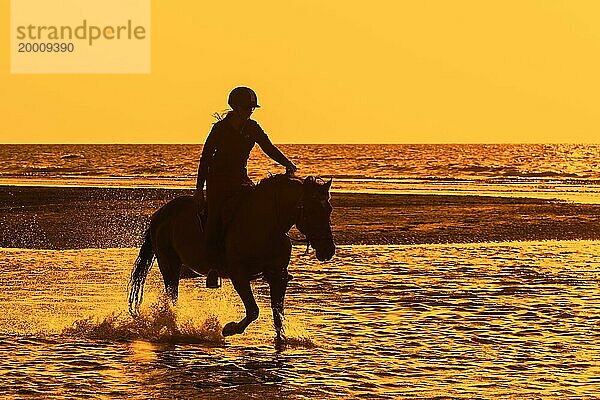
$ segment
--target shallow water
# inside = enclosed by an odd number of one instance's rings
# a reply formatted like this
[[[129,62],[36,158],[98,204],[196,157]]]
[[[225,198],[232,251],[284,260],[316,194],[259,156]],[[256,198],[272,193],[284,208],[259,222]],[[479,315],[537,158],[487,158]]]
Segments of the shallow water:
[[[321,264],[296,247],[290,269],[293,275],[286,299],[288,345],[278,350],[274,345],[266,283],[259,281],[254,285],[262,315],[243,335],[225,339],[220,336],[220,326],[242,316],[242,305],[229,283],[216,292],[203,289],[201,280],[184,281],[178,308],[170,309],[161,299],[158,267],[154,266],[147,283],[142,316],[135,321],[127,314],[126,284],[137,249],[99,249],[60,251],[0,249],[0,300],[4,310],[0,317],[0,393],[13,398],[109,397],[114,398],[388,398],[448,396],[462,398],[594,398],[600,391],[600,241],[562,242],[549,241],[489,244],[394,246],[341,246],[332,262]]]

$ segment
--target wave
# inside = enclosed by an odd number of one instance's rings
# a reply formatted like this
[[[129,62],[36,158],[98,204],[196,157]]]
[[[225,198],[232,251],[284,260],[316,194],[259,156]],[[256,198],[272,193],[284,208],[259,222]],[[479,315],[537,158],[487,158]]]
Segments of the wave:
[[[465,172],[484,173],[502,175],[508,176],[515,175],[519,175],[519,170],[512,166],[494,166],[472,165],[462,167],[458,167],[452,168],[458,171]]]
[[[77,173],[80,169],[74,167],[66,168],[50,166],[42,166],[38,167],[28,167],[22,168],[20,172],[24,175],[39,174],[54,174]]]
[[[81,154],[78,154],[75,153],[71,154],[66,154],[61,156],[60,158],[64,160],[75,159],[85,159],[85,156]]]
[[[0,172],[0,176],[10,177],[23,177],[40,175],[51,178],[58,178],[72,176],[103,176],[104,169],[90,169],[89,167],[75,166],[70,166],[66,167],[60,166],[28,166],[17,169],[12,168],[5,171],[7,172]]]
[[[539,172],[524,172],[517,175],[521,177],[532,178],[560,178],[564,179],[569,178],[577,179],[579,180],[589,178],[589,175],[583,176],[573,173],[566,173],[550,171],[543,171]]]
[[[434,182],[511,183],[548,182],[581,185],[597,184],[600,180],[600,169],[596,161],[600,152],[600,146],[460,145],[281,145],[286,154],[298,164],[301,175],[315,175],[353,182],[372,180],[387,184],[412,180],[414,184]],[[20,179],[36,178],[59,181],[67,179],[76,184],[78,179],[90,181],[94,178],[129,181],[125,185],[164,185],[163,181],[176,181],[180,187],[183,181],[192,188],[196,173],[200,147],[196,145],[0,145],[0,178]],[[256,180],[266,176],[275,167],[269,158],[257,150],[252,156],[248,166],[249,175]]]
[[[154,165],[136,168],[132,168],[130,171],[131,174],[138,175],[150,175],[160,173],[168,172],[172,170],[172,169],[169,165],[165,164],[157,164],[159,165]]]
[[[587,175],[574,173],[550,171],[522,171],[513,167],[490,167],[480,166],[458,167],[449,170],[445,167],[431,166],[427,175],[423,171],[419,173],[397,175],[391,174],[387,176],[381,174],[382,170],[372,174],[323,174],[322,177],[333,178],[336,180],[351,181],[385,181],[389,182],[402,181],[424,181],[465,182],[490,181],[494,180],[501,181],[512,179],[514,184],[516,179],[525,178],[561,180],[580,183],[591,183],[600,182],[599,177],[594,177],[588,174]],[[434,170],[440,172],[431,174]]]
[[[433,165],[427,166],[427,171],[439,171],[450,177],[458,177],[471,176],[476,178],[481,176],[496,177],[512,177],[535,178],[549,178],[572,179],[588,179],[592,177],[588,174],[580,174],[569,172],[560,172],[552,170],[522,170],[514,166],[490,166],[474,164],[465,166],[455,165],[445,166],[447,165]],[[440,176],[436,176],[438,179]]]

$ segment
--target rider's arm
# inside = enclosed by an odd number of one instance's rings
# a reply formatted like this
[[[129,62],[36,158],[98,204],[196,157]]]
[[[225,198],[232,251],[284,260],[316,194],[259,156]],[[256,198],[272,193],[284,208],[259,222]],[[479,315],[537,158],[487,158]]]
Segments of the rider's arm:
[[[201,191],[203,190],[204,184],[208,173],[208,169],[213,155],[216,148],[216,131],[217,131],[214,124],[204,144],[198,168],[196,190]]]
[[[296,171],[296,166],[274,145],[266,134],[258,124],[256,124],[255,139],[256,143],[258,143],[262,150],[272,159],[288,169],[289,170]]]

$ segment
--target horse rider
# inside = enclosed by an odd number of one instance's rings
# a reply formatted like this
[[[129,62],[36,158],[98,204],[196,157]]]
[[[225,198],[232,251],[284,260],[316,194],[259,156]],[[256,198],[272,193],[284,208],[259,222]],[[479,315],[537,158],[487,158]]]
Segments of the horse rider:
[[[286,168],[286,173],[292,174],[298,169],[272,142],[257,122],[249,118],[258,106],[256,93],[248,87],[236,87],[229,94],[228,103],[232,110],[222,119],[214,123],[204,145],[199,164],[195,196],[199,202],[204,202],[204,185],[206,181],[207,191],[206,199],[207,207],[207,220],[205,228],[205,235],[207,254],[207,260],[209,267],[206,284],[208,288],[219,288],[219,240],[221,239],[222,211],[225,201],[233,195],[240,192],[244,187],[252,187],[253,183],[247,175],[247,162],[252,149],[257,142],[261,149],[272,159]]]

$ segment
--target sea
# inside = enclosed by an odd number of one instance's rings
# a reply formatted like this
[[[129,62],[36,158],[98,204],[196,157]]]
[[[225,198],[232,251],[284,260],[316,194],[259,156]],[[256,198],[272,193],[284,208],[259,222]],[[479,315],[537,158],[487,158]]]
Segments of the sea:
[[[366,144],[285,144],[277,146],[299,167],[298,176],[317,176],[334,179],[333,190],[343,192],[481,195],[550,198],[583,203],[600,203],[600,145],[564,144]],[[0,184],[17,184],[136,187],[193,188],[202,146],[194,144],[68,145],[61,144],[27,145],[4,145],[0,146]],[[248,163],[248,175],[256,181],[271,174],[284,172],[283,168],[272,161],[256,146]]]
[[[164,297],[161,276],[155,263],[148,276],[140,316],[128,313],[127,287],[137,248],[96,248],[64,250],[0,248],[0,399],[21,399],[423,399],[600,399],[600,240],[576,241],[555,240],[403,245],[339,245],[333,259],[322,264],[302,246],[294,246],[289,269],[294,278],[286,291],[285,343],[275,343],[267,284],[259,279],[253,285],[261,316],[241,335],[223,338],[222,326],[243,316],[243,306],[228,280],[220,290],[205,289],[203,279],[182,280],[178,304],[172,305]],[[476,195],[537,197],[577,203],[600,203],[600,145],[279,145],[283,152],[299,166],[298,174],[333,178],[333,190],[341,192]],[[0,145],[0,185],[193,188],[201,145]],[[284,171],[255,149],[247,167],[253,180]]]

